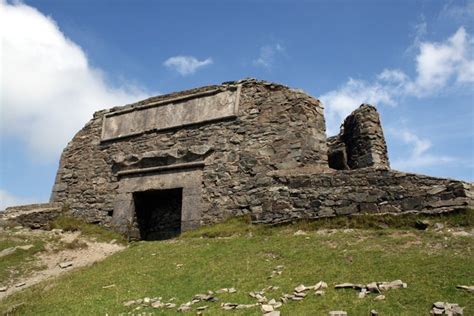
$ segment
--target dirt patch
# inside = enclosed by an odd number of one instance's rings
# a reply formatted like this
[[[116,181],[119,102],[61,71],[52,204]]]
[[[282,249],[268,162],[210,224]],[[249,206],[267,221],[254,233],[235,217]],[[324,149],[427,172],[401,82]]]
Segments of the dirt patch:
[[[3,286],[7,286],[7,290],[0,293],[0,300],[18,291],[43,281],[82,267],[89,266],[96,262],[101,261],[112,254],[125,248],[125,246],[115,243],[99,242],[82,237],[80,232],[67,233],[57,232],[48,232],[42,231],[34,235],[40,235],[54,242],[45,244],[45,250],[37,255],[37,265],[41,268],[33,272],[29,275],[10,280]],[[87,246],[70,249],[66,247],[62,248],[58,248],[58,240],[60,245],[66,245],[77,242]]]

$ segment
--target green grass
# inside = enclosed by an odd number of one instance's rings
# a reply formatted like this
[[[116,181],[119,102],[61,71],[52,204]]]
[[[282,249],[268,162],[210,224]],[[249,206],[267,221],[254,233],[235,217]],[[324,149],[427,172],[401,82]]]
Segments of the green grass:
[[[432,215],[403,214],[399,215],[370,215],[366,214],[362,215],[329,217],[316,220],[299,220],[292,223],[288,223],[279,226],[295,230],[301,229],[310,231],[322,229],[373,229],[378,230],[390,228],[395,229],[411,229],[416,228],[417,222],[424,221],[431,224],[440,223],[450,227],[474,227],[474,209],[463,209],[455,212]],[[201,227],[201,228],[181,234],[180,238],[193,238],[202,237],[209,238],[239,236],[244,234],[257,235],[270,235],[277,227],[258,225],[252,225],[249,216],[243,216],[241,217],[231,218],[224,222],[213,225]]]
[[[43,249],[44,241],[40,239],[30,239],[27,235],[21,234],[16,234],[13,232],[0,232],[0,251],[12,247],[26,245],[33,245],[33,247],[27,250],[17,249],[11,254],[0,258],[0,285],[4,285],[9,279],[21,276],[35,268],[35,263],[34,255]]]
[[[312,222],[301,222],[280,227],[251,226],[244,219],[232,219],[227,222],[183,234],[180,238],[167,241],[132,243],[129,248],[94,265],[65,275],[54,281],[48,281],[18,293],[0,302],[0,313],[6,311],[12,306],[24,303],[13,313],[20,315],[108,315],[148,313],[152,315],[176,315],[176,310],[144,308],[138,311],[122,305],[126,300],[160,296],[165,300],[175,296],[177,304],[189,301],[196,294],[225,287],[234,287],[239,291],[234,294],[218,294],[219,302],[204,304],[210,306],[203,315],[261,315],[259,309],[224,311],[220,308],[220,302],[255,303],[247,292],[260,290],[272,284],[281,288],[267,294],[268,298],[279,298],[282,293],[289,293],[299,284],[312,285],[322,280],[330,284],[325,296],[319,297],[310,294],[301,302],[290,302],[281,308],[282,315],[327,315],[330,310],[345,310],[351,315],[368,315],[371,309],[375,309],[382,315],[428,315],[432,302],[439,301],[455,302],[465,307],[465,315],[474,315],[474,295],[454,288],[459,284],[473,285],[474,281],[473,237],[455,237],[450,232],[420,231],[412,228],[412,220],[393,219],[399,228],[374,229],[318,230],[320,224],[327,228],[348,228],[359,226],[361,219],[353,217],[348,222],[330,218],[325,225]],[[409,284],[408,288],[387,291],[385,301],[374,301],[372,296],[359,300],[356,290],[335,290],[333,285],[344,282],[367,283],[374,281],[390,281],[400,279]],[[472,230],[472,211],[466,211],[446,217],[429,218],[430,221],[443,223],[447,228],[460,227]],[[285,265],[282,275],[267,279],[276,265]],[[308,233],[298,237],[293,233],[302,228]],[[368,227],[372,220],[363,219]]]
[[[368,215],[368,214],[348,216],[342,216],[325,218],[315,221],[302,221],[294,223],[303,228],[311,230],[325,228],[343,228],[374,229],[384,229],[388,228],[401,229],[405,229],[416,228],[418,221],[425,221],[431,224],[439,222],[451,227],[474,227],[474,209],[461,209],[454,212],[431,215],[417,214],[406,214],[394,215],[390,214],[380,215]]]
[[[92,238],[100,242],[108,242],[112,240],[115,240],[120,243],[125,243],[125,238],[121,235],[111,230],[105,229],[98,225],[88,223],[81,219],[65,215],[61,215],[51,223],[51,229],[60,229],[71,232],[80,231],[83,236],[87,237]]]
[[[65,249],[77,249],[86,248],[87,244],[84,241],[76,239],[67,243],[59,240],[58,236],[43,234],[30,234],[28,230],[16,229],[12,227],[7,227],[7,230],[0,231],[0,251],[7,248],[25,245],[34,245],[29,250],[17,249],[14,253],[0,258],[0,286],[14,283],[17,279],[43,267],[38,264],[37,255],[44,250],[46,244],[48,244],[50,249],[55,252],[58,252]],[[112,231],[103,228],[97,225],[89,224],[81,220],[62,215],[52,223],[52,228],[59,228],[65,231],[80,231],[82,236],[88,238],[104,242],[108,242],[114,239],[119,243],[125,243],[125,239],[120,235]]]
[[[182,233],[180,238],[196,238],[200,237],[211,238],[224,237],[239,236],[243,234],[255,234],[259,235],[264,234],[268,234],[271,230],[271,228],[267,226],[257,225],[252,225],[250,222],[250,218],[246,216],[238,217],[231,218],[224,222],[202,227],[198,229]]]

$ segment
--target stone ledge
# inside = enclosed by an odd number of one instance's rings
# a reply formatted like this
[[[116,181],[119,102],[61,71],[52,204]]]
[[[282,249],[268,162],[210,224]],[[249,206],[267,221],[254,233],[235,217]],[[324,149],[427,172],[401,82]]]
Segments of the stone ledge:
[[[31,228],[32,229],[50,229],[50,222],[59,216],[63,211],[62,203],[44,203],[42,204],[36,204],[16,206],[7,208],[4,212],[0,213],[0,223],[4,225],[19,225]]]

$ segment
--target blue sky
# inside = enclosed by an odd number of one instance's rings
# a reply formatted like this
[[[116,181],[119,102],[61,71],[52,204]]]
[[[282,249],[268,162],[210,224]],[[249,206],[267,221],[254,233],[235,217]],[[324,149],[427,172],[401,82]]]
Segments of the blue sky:
[[[474,181],[474,1],[173,1],[77,1],[37,1],[7,2],[0,0],[0,31],[2,38],[0,133],[0,209],[8,205],[48,200],[62,148],[87,121],[95,110],[132,102],[148,96],[249,77],[278,82],[300,89],[324,101],[328,133],[335,134],[344,117],[365,101],[377,106],[381,114],[393,169]]]

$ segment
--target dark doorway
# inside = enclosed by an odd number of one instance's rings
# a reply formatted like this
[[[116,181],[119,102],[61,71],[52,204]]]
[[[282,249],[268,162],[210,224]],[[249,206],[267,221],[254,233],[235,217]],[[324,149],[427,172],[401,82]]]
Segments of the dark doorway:
[[[136,216],[141,240],[159,240],[171,238],[180,234],[181,230],[182,191],[182,187],[176,189],[158,190],[139,192],[133,194]]]

